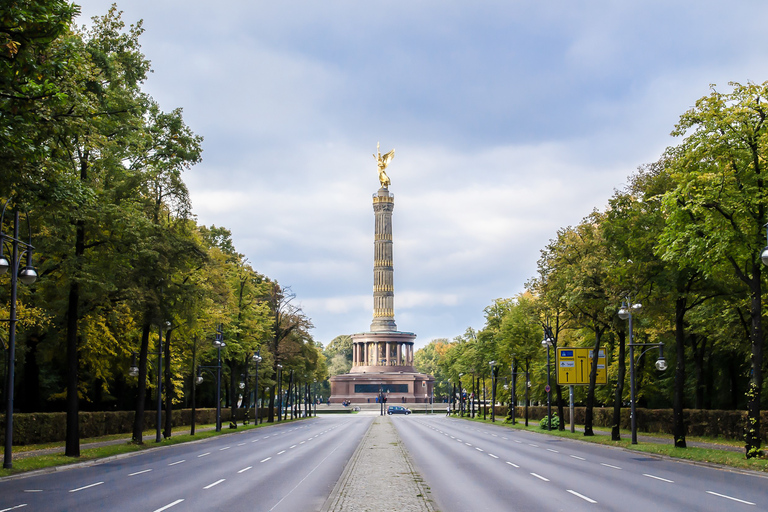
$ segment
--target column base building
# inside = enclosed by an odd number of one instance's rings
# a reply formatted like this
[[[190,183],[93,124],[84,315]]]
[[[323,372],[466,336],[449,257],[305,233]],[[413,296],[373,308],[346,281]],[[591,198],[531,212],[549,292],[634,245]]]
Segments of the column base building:
[[[340,403],[347,400],[353,403],[374,403],[380,392],[387,396],[387,404],[408,403],[429,403],[432,397],[434,380],[432,376],[417,372],[413,366],[413,341],[416,337],[414,333],[395,331],[382,331],[353,334],[353,367],[348,374],[334,376],[330,378],[332,403]]]

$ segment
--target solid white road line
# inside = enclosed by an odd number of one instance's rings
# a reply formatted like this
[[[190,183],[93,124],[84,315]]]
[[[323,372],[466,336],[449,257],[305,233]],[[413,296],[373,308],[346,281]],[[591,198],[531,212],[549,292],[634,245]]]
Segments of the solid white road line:
[[[706,491],[706,493],[713,495],[731,500],[745,504],[746,504],[754,506],[757,504],[747,501],[743,500],[733,497],[718,493],[711,491]]]
[[[516,468],[519,468],[519,466],[511,462],[507,461],[506,460],[506,464],[510,465]]]
[[[251,467],[253,466],[249,466],[245,468],[238,471],[237,473],[240,474],[253,468]]]
[[[128,475],[129,476],[133,476],[145,473],[150,472],[153,470],[151,469],[146,469],[146,470],[135,472]]]
[[[550,480],[542,476],[535,473],[530,473],[531,475],[544,481],[548,481]]]
[[[225,479],[221,479],[204,487],[203,489],[208,489],[213,487],[225,481]]]
[[[92,484],[88,485],[75,489],[69,491],[70,493],[75,492],[97,486],[102,484],[105,482],[101,481],[103,482],[99,482]]]
[[[670,480],[660,477],[648,474],[643,474],[643,476],[662,481],[669,483],[674,483],[674,481]]]
[[[574,455],[570,455],[570,457],[580,460],[586,460],[585,458]]]
[[[575,491],[571,490],[566,491],[590,503],[596,503],[598,502],[594,500]]]
[[[620,470],[623,468],[616,466],[604,463],[601,463],[603,466],[619,470]]]
[[[169,463],[168,466],[171,466],[179,464],[185,462],[185,460],[179,460],[181,461],[172,462],[174,463]]]
[[[155,510],[154,512],[161,512],[170,508],[184,501],[184,499],[179,499],[165,506]]]

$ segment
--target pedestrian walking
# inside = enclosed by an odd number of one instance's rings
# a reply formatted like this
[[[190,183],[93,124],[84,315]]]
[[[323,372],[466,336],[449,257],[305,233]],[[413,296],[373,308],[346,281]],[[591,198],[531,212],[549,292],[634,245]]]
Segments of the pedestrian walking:
[[[450,416],[451,410],[450,404],[449,403],[446,409],[446,416]]]

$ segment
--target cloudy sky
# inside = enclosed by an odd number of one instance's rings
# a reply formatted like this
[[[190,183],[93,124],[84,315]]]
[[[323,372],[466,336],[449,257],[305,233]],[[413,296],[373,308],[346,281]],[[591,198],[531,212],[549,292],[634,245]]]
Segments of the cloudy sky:
[[[611,195],[639,165],[656,160],[666,146],[676,143],[669,135],[677,118],[714,84],[726,91],[728,82],[768,81],[768,4],[762,0],[712,1],[708,0],[456,1],[417,0],[389,1],[124,0],[117,3],[127,23],[144,20],[143,50],[155,69],[144,87],[166,111],[180,106],[190,127],[205,138],[203,161],[186,175],[198,222],[231,228],[236,246],[259,271],[291,287],[315,326],[314,337],[325,344],[337,335],[367,331],[372,320],[373,196],[379,186],[373,153],[379,140],[383,151],[397,149],[388,171],[395,196],[394,227],[396,321],[399,329],[417,333],[417,347],[439,337],[451,338],[483,323],[483,309],[496,298],[514,296],[535,273],[539,252],[559,228],[577,223],[594,208],[604,208]],[[112,1],[82,0],[81,24],[106,11]]]

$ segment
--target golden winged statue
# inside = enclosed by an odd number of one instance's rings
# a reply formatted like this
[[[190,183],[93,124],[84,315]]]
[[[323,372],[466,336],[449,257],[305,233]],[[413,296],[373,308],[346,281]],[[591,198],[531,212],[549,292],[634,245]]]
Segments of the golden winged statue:
[[[380,145],[381,144],[377,143],[377,154],[372,155],[376,158],[378,166],[379,179],[382,187],[387,188],[391,183],[390,179],[386,173],[385,170],[388,165],[394,157],[395,150],[394,149],[383,155],[381,155],[380,150]]]

